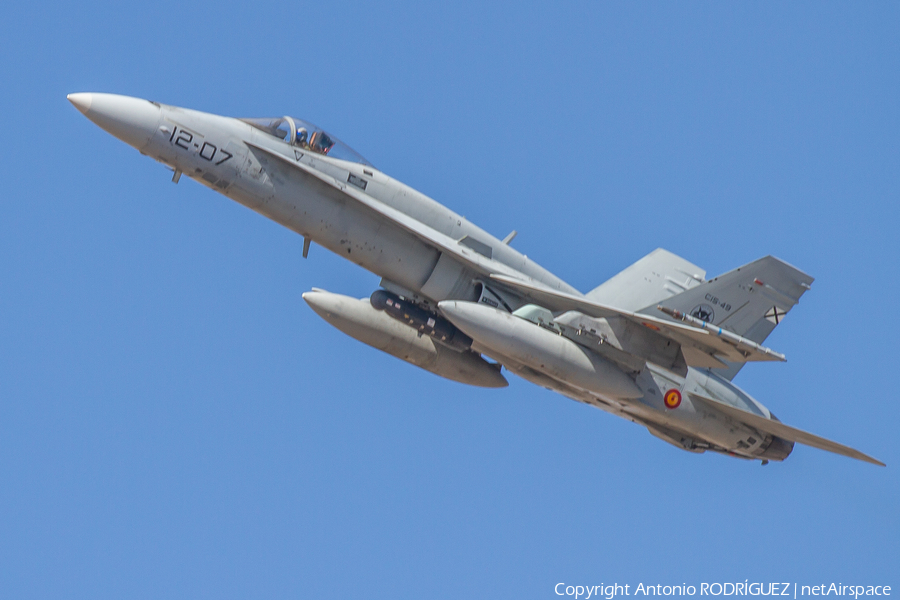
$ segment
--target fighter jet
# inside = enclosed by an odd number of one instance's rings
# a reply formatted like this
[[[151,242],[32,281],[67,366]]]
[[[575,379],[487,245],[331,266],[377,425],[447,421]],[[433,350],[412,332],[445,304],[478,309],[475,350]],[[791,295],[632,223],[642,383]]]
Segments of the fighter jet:
[[[67,98],[85,116],[106,131],[173,170],[175,184],[183,174],[303,236],[303,257],[308,256],[311,241],[381,276],[380,287],[368,298],[358,299],[314,288],[302,297],[319,316],[349,336],[439,376],[474,386],[505,387],[503,368],[528,381],[646,427],[652,435],[694,454],[709,451],[762,462],[783,461],[799,443],[883,466],[881,462],[854,449],[781,423],[770,411],[731,381],[745,363],[786,360],[783,355],[761,344],[810,287],[814,278],[770,255],[708,280],[703,269],[663,249],[655,250],[585,295],[510,246],[516,231],[500,240],[432,199],[385,174],[336,137],[309,122],[287,116],[272,118],[230,118],[126,96],[98,93],[74,93]]]

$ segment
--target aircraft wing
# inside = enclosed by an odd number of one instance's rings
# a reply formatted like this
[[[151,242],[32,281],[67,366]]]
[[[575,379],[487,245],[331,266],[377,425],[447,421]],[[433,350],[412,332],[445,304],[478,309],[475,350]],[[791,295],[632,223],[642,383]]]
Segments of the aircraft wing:
[[[742,410],[732,406],[692,392],[687,392],[692,400],[696,400],[730,417],[764,433],[776,436],[786,440],[803,444],[881,466],[886,466],[884,463],[859,451],[849,447],[784,424],[779,421],[774,420]]]
[[[519,275],[518,271],[470,249],[459,241],[428,226],[400,211],[367,195],[353,186],[271,150],[253,143],[245,142],[251,149],[280,164],[289,167],[308,178],[312,178],[352,199],[397,225],[412,233],[428,244],[445,253],[450,255],[465,266],[486,277],[499,273],[509,276]]]
[[[688,350],[684,355],[690,366],[723,366],[720,362],[716,364],[719,358],[738,363],[757,361],[785,361],[784,355],[717,327],[702,328],[600,304],[583,297],[579,297],[516,277],[494,274],[491,279],[511,287],[535,299],[543,306],[552,311],[565,311],[574,310],[595,318],[622,317],[634,323],[648,328],[665,337],[672,339]]]
[[[753,342],[725,332],[726,337],[721,337],[723,331],[717,327],[719,335],[711,335],[710,330],[607,306],[550,287],[535,280],[526,281],[518,271],[475,252],[454,239],[426,225],[404,213],[367,195],[353,186],[271,150],[248,142],[254,151],[299,174],[355,201],[380,215],[392,223],[409,231],[428,244],[449,255],[477,273],[503,284],[526,298],[531,299],[552,311],[576,310],[586,315],[601,318],[620,316],[652,330],[679,343],[690,366],[721,367],[720,358],[737,363],[756,361],[784,360],[784,356]]]

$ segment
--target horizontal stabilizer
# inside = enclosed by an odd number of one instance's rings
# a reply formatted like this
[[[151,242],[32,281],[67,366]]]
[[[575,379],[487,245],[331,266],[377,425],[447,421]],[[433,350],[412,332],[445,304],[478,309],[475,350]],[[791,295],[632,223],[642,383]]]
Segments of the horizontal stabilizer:
[[[695,393],[688,392],[691,399],[707,405],[731,418],[747,425],[764,433],[776,436],[780,438],[842,455],[881,466],[886,466],[884,463],[852,448],[784,424],[779,421],[769,419]]]

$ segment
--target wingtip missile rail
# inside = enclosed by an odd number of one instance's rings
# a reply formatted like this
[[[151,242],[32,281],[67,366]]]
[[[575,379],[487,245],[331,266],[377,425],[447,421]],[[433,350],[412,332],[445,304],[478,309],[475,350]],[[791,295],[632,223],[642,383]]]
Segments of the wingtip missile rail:
[[[770,356],[782,362],[786,361],[785,355],[750,340],[713,324],[680,311],[663,306],[657,305],[658,310],[671,317],[715,335],[735,346],[738,350],[743,349],[759,352]]]

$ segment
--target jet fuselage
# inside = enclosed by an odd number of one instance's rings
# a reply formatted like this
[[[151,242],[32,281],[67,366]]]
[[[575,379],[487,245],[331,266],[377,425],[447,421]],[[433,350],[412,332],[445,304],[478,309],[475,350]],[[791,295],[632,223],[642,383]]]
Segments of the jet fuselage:
[[[351,336],[444,377],[476,385],[499,387],[506,385],[499,365],[537,384],[646,426],[654,435],[688,451],[712,450],[746,458],[784,460],[794,445],[760,426],[776,421],[768,410],[710,367],[727,367],[723,357],[767,361],[767,350],[741,333],[728,332],[730,346],[708,346],[697,328],[625,310],[590,303],[588,314],[558,307],[582,307],[589,298],[511,247],[437,202],[380,171],[325,132],[290,116],[271,120],[237,119],[112,94],[72,94],[68,98],[81,112],[105,130],[172,169],[176,184],[182,173],[305,237],[304,257],[312,241],[382,277],[383,292],[368,303],[315,289],[303,297],[320,316]],[[679,293],[705,283],[701,276],[689,273],[682,280],[666,275]],[[731,305],[716,298],[698,306],[702,316],[731,311]],[[754,425],[740,421],[727,407],[752,414]],[[555,302],[553,312],[541,307]],[[489,364],[484,355],[500,364]]]

